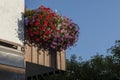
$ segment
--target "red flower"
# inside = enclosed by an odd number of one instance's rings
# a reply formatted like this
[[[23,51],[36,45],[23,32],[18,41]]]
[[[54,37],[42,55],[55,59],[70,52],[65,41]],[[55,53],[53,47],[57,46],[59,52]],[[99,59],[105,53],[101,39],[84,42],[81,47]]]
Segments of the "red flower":
[[[46,33],[47,37],[50,33],[50,31],[46,31],[45,35]]]
[[[36,28],[37,27],[38,27],[40,23],[37,21],[35,23]]]
[[[39,29],[41,30],[39,31],[44,31],[46,29],[43,27]]]
[[[33,32],[35,35],[38,35],[39,33],[40,32],[37,31]]]
[[[40,38],[36,38],[36,42],[39,42],[40,40]]]
[[[46,8],[44,6],[40,6],[39,9],[44,10]]]
[[[33,26],[34,25],[32,21],[30,22],[30,26]]]
[[[45,19],[45,20],[49,20],[50,19],[50,15],[47,15]]]
[[[43,26],[47,27],[48,23],[45,19],[44,22]]]
[[[42,14],[40,14],[39,17],[42,18],[43,18]]]
[[[53,32],[55,28],[52,22],[51,21],[50,26],[52,28]]]
[[[50,39],[47,37],[44,38],[46,42],[47,41]]]
[[[30,36],[33,37],[35,35],[32,33],[30,33]]]
[[[46,8],[47,11],[51,11],[51,9],[50,8]]]
[[[29,24],[24,26],[27,28],[25,28],[26,30],[25,29],[26,37],[27,37],[26,40],[31,41],[29,42],[34,43],[39,46],[43,46],[44,44],[44,48],[47,49],[52,49],[50,48],[60,51],[63,49],[65,50],[66,49],[70,46],[71,46],[77,41],[79,32],[78,31],[79,28],[76,27],[79,27],[68,18],[67,17],[63,17],[50,9],[51,8],[47,8],[43,6],[39,7],[38,9],[30,11],[31,10],[25,11],[25,18],[26,18],[30,21],[26,22]],[[53,46],[50,46],[51,45]]]
[[[55,16],[57,14],[54,12],[50,14],[53,16]]]
[[[52,11],[51,10],[50,8],[45,8],[45,9],[48,14]]]
[[[61,30],[57,30],[58,33],[61,34]]]
[[[30,27],[29,32],[32,32],[32,29]]]

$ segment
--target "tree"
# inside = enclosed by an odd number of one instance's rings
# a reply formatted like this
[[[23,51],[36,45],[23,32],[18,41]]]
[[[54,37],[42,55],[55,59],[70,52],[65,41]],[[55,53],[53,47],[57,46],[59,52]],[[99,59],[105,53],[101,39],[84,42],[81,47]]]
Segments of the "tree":
[[[118,40],[114,43],[116,44],[114,45],[107,51],[111,53],[110,54],[106,56],[100,55],[98,54],[94,56],[90,59],[87,61],[78,61],[76,55],[71,55],[71,59],[67,61],[67,71],[71,73],[66,73],[70,75],[67,77],[71,78],[66,80],[120,80],[120,40]]]
[[[114,43],[116,44],[112,46],[108,51],[110,54],[106,56],[100,55],[98,54],[92,57],[87,61],[82,61],[82,58],[80,57],[78,57],[74,54],[71,55],[71,58],[66,60],[67,64],[67,67],[66,74],[62,75],[61,74],[59,75],[53,75],[53,79],[51,80],[120,80],[120,40],[118,40]],[[63,78],[61,79],[56,79],[58,78]],[[49,80],[51,79],[49,78],[48,78]]]
[[[114,74],[116,78],[120,80],[120,40],[116,40],[115,43],[116,44],[109,49],[108,48],[108,53],[109,51],[112,55],[113,61],[112,68],[111,66],[112,70],[113,76]]]

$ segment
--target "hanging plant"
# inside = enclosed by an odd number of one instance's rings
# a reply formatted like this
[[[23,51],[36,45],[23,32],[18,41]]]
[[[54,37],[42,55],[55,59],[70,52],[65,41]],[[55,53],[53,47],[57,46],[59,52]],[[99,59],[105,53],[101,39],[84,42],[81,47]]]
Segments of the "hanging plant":
[[[45,49],[53,49],[58,51],[65,50],[71,46],[73,46],[76,41],[78,40],[79,28],[73,21],[72,23],[72,20],[66,17],[63,17],[50,9],[51,8],[47,8],[43,6],[40,6],[38,9],[34,10],[25,10],[25,29],[26,41],[28,41],[32,44],[33,43],[39,47],[43,47]]]

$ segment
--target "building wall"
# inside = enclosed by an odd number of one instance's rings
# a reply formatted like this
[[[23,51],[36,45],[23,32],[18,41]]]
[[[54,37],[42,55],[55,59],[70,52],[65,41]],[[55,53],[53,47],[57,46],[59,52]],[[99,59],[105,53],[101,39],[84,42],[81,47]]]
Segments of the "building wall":
[[[25,80],[25,76],[26,75],[17,73],[5,71],[0,70],[0,80]]]
[[[0,39],[6,40],[20,44],[22,44],[23,36],[22,34],[24,34],[23,31],[23,20],[22,18],[24,10],[24,0],[0,0]]]
[[[24,54],[20,51],[8,48],[0,45],[0,64],[11,65],[11,66],[22,67],[23,69],[24,65]]]
[[[23,37],[22,39],[23,35],[21,34],[25,34],[23,32],[23,20],[24,4],[24,0],[0,0],[0,40],[4,40],[2,41],[6,40],[7,41],[16,43],[22,45]],[[8,55],[16,55],[12,53],[14,52],[11,53],[10,50],[7,54],[3,51],[1,50],[4,50],[0,48],[0,65],[1,63],[4,64],[8,64],[8,62],[10,66],[11,65],[22,67],[23,65],[23,64],[22,65],[20,61],[20,64],[18,60],[21,58],[15,60],[12,58],[16,58],[18,57],[10,56]],[[26,75],[23,74],[12,72],[7,71],[0,69],[0,80],[24,80],[24,76]],[[1,54],[3,53],[4,55]],[[7,60],[10,59],[12,60]],[[1,48],[1,44],[0,46]],[[7,51],[6,49],[5,51]],[[23,60],[22,62],[23,63]],[[17,64],[19,65],[16,65]]]

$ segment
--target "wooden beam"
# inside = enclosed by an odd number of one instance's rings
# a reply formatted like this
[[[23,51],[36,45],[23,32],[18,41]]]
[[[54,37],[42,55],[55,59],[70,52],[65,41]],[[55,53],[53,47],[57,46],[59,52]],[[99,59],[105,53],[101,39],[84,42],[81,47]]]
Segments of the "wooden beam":
[[[4,70],[5,71],[18,73],[23,74],[25,74],[25,69],[17,67],[10,66],[6,65],[0,64],[0,70]]]

